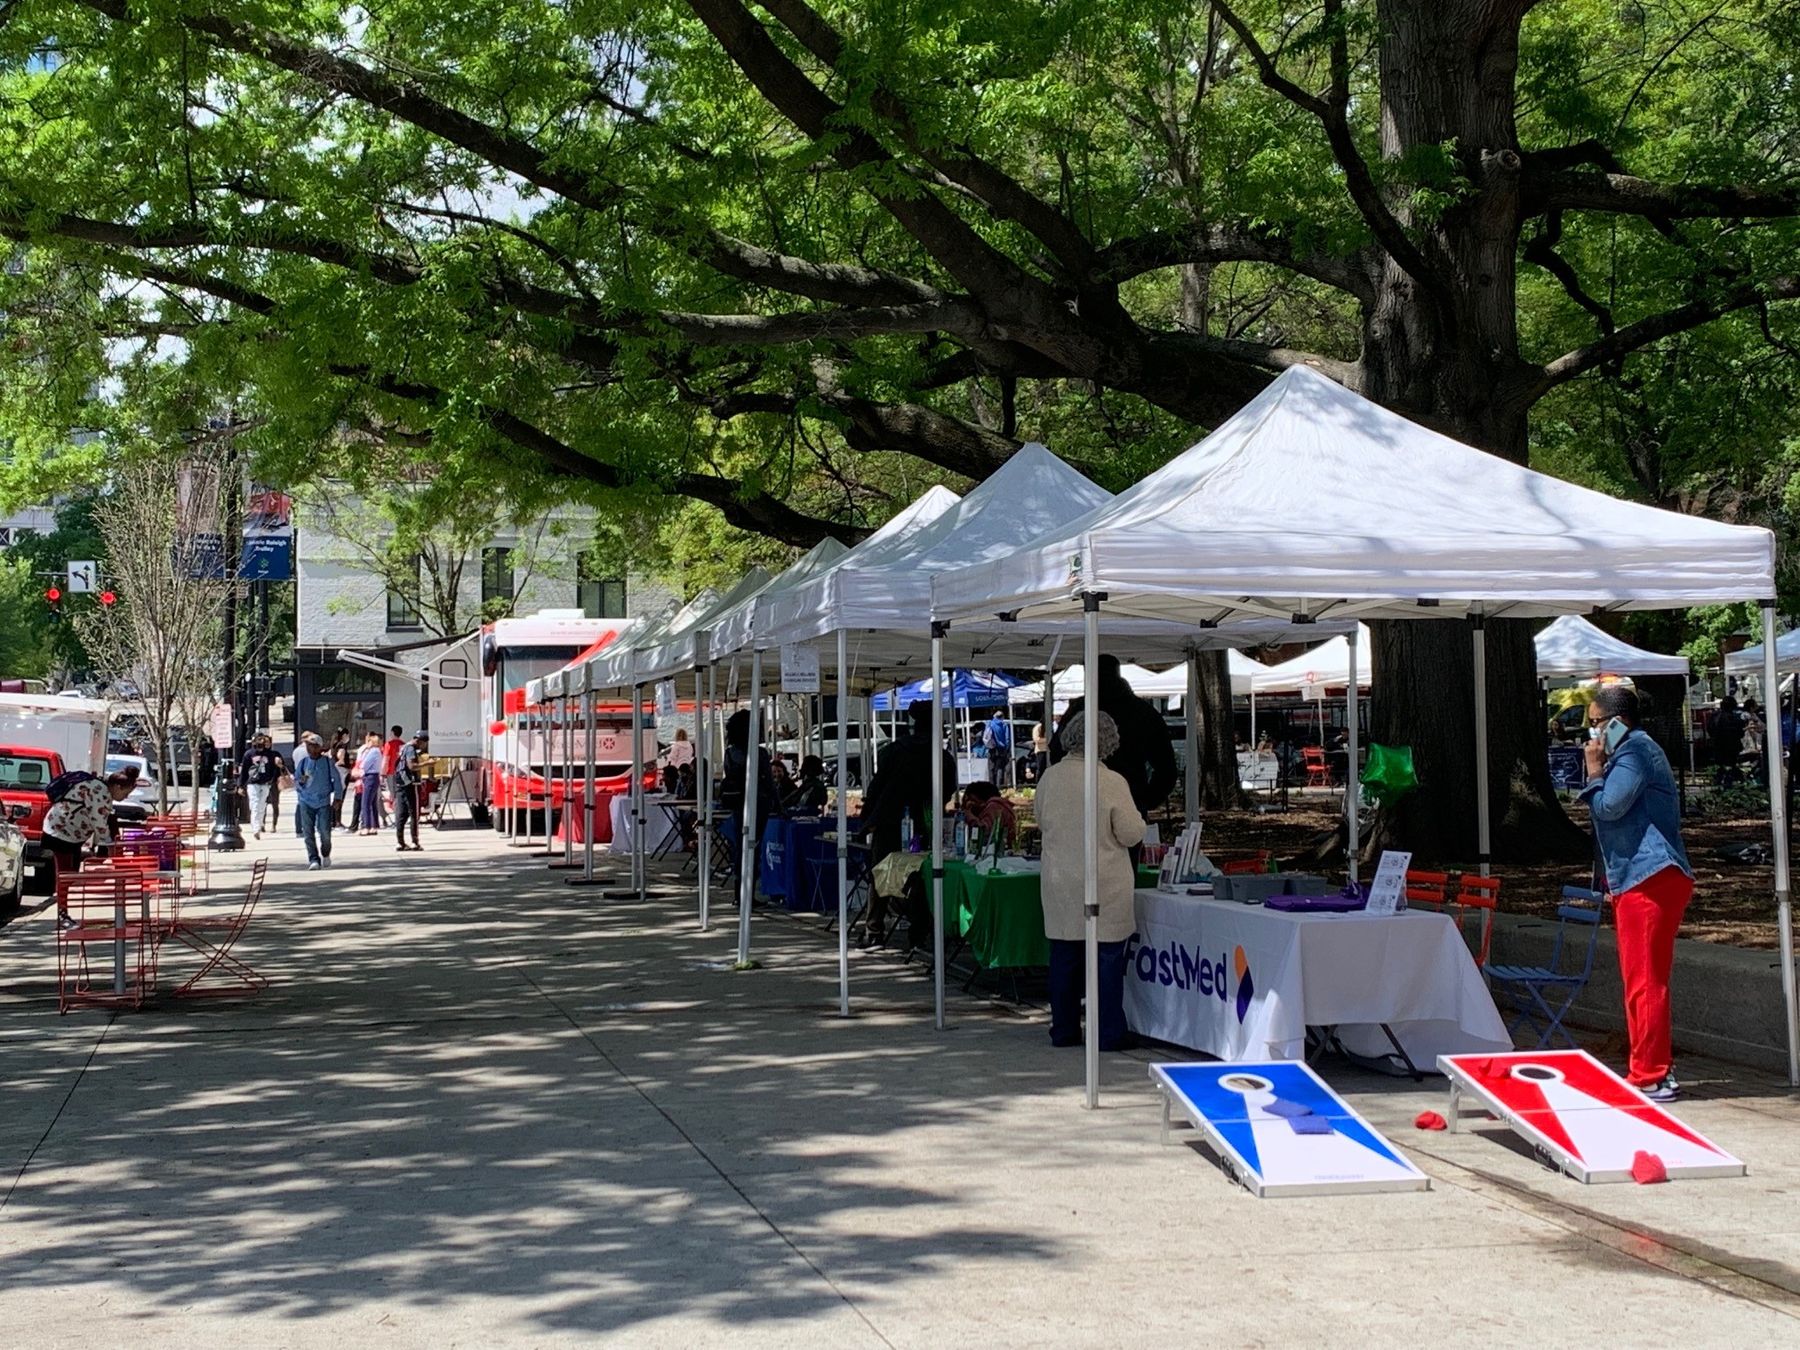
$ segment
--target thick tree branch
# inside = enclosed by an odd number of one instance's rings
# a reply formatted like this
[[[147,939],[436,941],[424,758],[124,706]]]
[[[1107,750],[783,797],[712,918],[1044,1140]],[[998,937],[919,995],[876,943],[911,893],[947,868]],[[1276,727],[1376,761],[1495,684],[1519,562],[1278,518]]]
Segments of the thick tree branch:
[[[1655,182],[1621,172],[1585,172],[1547,167],[1541,151],[1526,155],[1522,181],[1525,211],[1533,214],[1556,210],[1581,210],[1670,220],[1712,218],[1738,219],[1800,216],[1800,184],[1766,186]]]
[[[1548,215],[1544,229],[1529,240],[1522,251],[1525,259],[1543,268],[1556,278],[1570,298],[1594,316],[1603,334],[1609,335],[1615,331],[1616,325],[1610,309],[1588,294],[1571,264],[1555,250],[1562,237],[1562,213],[1558,211]]]
[[[1158,334],[1157,345],[1165,351],[1184,351],[1218,357],[1271,371],[1280,371],[1296,365],[1304,365],[1317,370],[1341,384],[1354,388],[1360,379],[1357,363],[1343,361],[1308,351],[1190,332]]]
[[[689,342],[702,346],[739,345],[781,345],[830,339],[841,340],[884,334],[946,332],[979,339],[985,322],[978,306],[966,301],[946,300],[915,305],[872,308],[845,308],[771,316],[663,312],[658,318]]]
[[[1442,282],[1384,200],[1367,163],[1358,148],[1348,120],[1347,76],[1343,101],[1338,100],[1335,77],[1331,97],[1311,94],[1281,74],[1273,58],[1260,44],[1249,26],[1224,0],[1211,0],[1212,8],[1234,32],[1257,68],[1262,84],[1321,121],[1334,157],[1344,175],[1346,190],[1379,244],[1402,269],[1434,293],[1442,293]]]
[[[1559,384],[1616,361],[1660,339],[1691,330],[1733,311],[1762,306],[1767,302],[1800,299],[1800,275],[1785,275],[1762,281],[1734,286],[1712,297],[1700,299],[1623,326],[1603,338],[1561,356],[1539,368],[1532,390],[1533,398]]]
[[[1096,279],[1116,282],[1151,271],[1182,265],[1239,262],[1267,263],[1312,278],[1352,295],[1367,306],[1375,302],[1374,282],[1365,257],[1336,258],[1297,251],[1287,231],[1271,227],[1237,227],[1219,224],[1199,224],[1185,231],[1157,232],[1121,239],[1101,249],[1096,259]]]
[[[1080,279],[1091,271],[1092,245],[1070,219],[967,145],[944,146],[920,135],[907,110],[889,90],[877,89],[870,101],[875,111],[895,128],[905,146],[954,185],[967,190],[996,215],[1020,225],[1049,250],[1068,275]],[[762,7],[777,18],[809,51],[830,68],[839,69],[844,47],[841,36],[804,0],[761,0]]]

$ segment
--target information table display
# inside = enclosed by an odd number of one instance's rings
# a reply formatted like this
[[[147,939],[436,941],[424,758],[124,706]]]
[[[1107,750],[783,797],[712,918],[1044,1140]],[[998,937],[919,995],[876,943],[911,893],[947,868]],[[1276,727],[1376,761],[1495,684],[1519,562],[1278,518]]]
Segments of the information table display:
[[[1415,1064],[1430,1065],[1442,1054],[1506,1051],[1513,1047],[1505,1026],[1454,922],[1442,913],[1411,910],[1389,915],[1278,912],[1257,906],[1142,889],[1135,893],[1137,930],[1126,946],[1125,1010],[1128,1023],[1137,1033],[1233,1061],[1303,1059],[1307,1026],[1331,1027],[1348,1050],[1378,1058],[1392,1051],[1380,1026],[1389,1026]]]
[[[1019,860],[1008,860],[1008,869],[995,874],[985,864],[979,867],[952,859],[945,860],[944,919],[946,933],[963,937],[978,963],[988,969],[1018,969],[1047,967],[1049,960],[1049,943],[1044,931],[1041,896],[1041,872]],[[1140,866],[1137,874],[1140,885],[1155,880],[1156,868]],[[929,857],[920,859],[921,876],[929,877]]]

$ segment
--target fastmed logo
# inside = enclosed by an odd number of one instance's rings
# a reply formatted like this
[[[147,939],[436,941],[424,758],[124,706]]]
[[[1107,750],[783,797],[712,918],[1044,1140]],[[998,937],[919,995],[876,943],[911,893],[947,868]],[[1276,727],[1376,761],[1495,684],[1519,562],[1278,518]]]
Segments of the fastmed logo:
[[[1247,955],[1241,945],[1234,947],[1229,968],[1224,953],[1215,961],[1198,949],[1173,941],[1159,947],[1144,944],[1136,933],[1127,942],[1126,959],[1129,968],[1141,982],[1194,991],[1203,996],[1216,996],[1223,1002],[1233,1002],[1239,1024],[1245,1020],[1254,997],[1255,987]]]

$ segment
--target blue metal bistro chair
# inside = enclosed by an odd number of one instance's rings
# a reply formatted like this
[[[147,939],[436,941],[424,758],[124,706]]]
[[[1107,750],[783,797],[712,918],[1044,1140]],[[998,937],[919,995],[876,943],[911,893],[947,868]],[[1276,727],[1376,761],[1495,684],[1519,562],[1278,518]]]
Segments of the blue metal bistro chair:
[[[1516,1036],[1522,1025],[1541,1031],[1537,1049],[1547,1049],[1558,1035],[1570,1048],[1580,1048],[1562,1025],[1564,1017],[1591,977],[1600,927],[1604,915],[1606,896],[1588,889],[1566,885],[1558,912],[1558,926],[1552,953],[1544,967],[1487,964],[1486,972],[1495,995],[1508,1001],[1518,1013],[1509,1030]],[[1571,957],[1580,937],[1570,938],[1571,927],[1585,931],[1585,949],[1578,969],[1564,969],[1566,946]]]

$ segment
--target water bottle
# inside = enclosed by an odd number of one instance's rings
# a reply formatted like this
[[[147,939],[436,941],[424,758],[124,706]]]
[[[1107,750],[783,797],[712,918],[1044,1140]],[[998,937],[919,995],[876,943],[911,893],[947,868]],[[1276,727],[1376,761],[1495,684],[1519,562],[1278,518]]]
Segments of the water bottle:
[[[960,816],[955,821],[953,832],[953,854],[956,859],[961,860],[966,856],[967,837],[964,823]]]
[[[900,846],[903,851],[912,851],[914,832],[909,808],[903,810],[903,815],[900,827]]]

